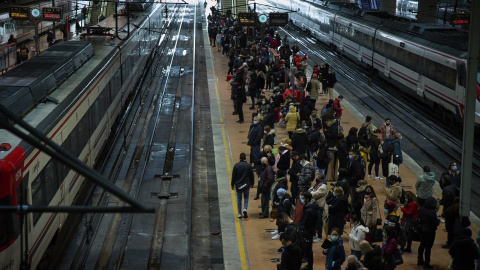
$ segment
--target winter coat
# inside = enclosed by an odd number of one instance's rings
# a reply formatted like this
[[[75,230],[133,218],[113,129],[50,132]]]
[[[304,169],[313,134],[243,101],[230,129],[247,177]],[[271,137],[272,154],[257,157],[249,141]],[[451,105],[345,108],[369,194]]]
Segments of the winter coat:
[[[352,250],[356,251],[360,251],[360,249],[359,245],[362,240],[366,240],[366,235],[369,231],[370,230],[366,227],[360,224],[356,225],[358,226],[353,226],[351,231],[349,234],[349,243]]]
[[[335,84],[337,81],[335,73],[331,72],[333,73],[327,73],[325,77],[326,79],[327,87],[329,88],[333,88]]]
[[[334,110],[335,108],[335,113],[336,117],[341,117],[342,115],[343,108],[341,107],[340,100],[337,99],[339,98],[335,98],[334,103],[333,101]]]
[[[433,172],[425,172],[417,178],[417,183],[416,181],[415,186],[417,193],[417,197],[424,200],[433,195],[433,187],[435,183],[435,173]]]
[[[238,187],[244,184],[244,183],[248,183],[251,188],[254,184],[254,176],[252,167],[245,160],[241,160],[241,161],[235,164],[233,169],[232,172],[231,187]]]
[[[381,248],[377,245],[372,245],[373,250],[365,254],[363,262],[364,266],[368,269],[375,270],[381,270],[383,269],[382,258],[382,252]]]
[[[310,98],[313,100],[317,100],[319,95],[320,84],[319,80],[315,79],[311,79],[309,83],[310,83]]]
[[[442,199],[440,200],[440,204],[443,205],[444,209],[449,209],[447,208],[454,204],[455,198],[459,196],[459,192],[456,186],[452,183],[443,188],[442,193]]]
[[[328,145],[325,144],[324,146],[320,148],[317,154],[317,168],[322,169],[327,169],[328,165],[329,161],[330,163],[330,158],[328,152],[327,154],[328,149]]]
[[[394,140],[392,144],[393,146],[394,144],[394,154],[398,161],[399,162],[395,164],[402,164],[403,162],[403,154],[401,150],[401,146],[399,141],[398,140]]]
[[[361,209],[361,217],[362,219],[369,228],[373,228],[376,227],[376,222],[377,218],[381,218],[378,215],[379,211],[378,210],[379,204],[377,196],[369,199],[368,200],[364,199],[364,203]]]
[[[281,188],[288,190],[288,183],[286,177],[280,177],[282,178],[275,179],[275,180],[270,189],[270,198],[272,202],[278,202],[279,200],[277,193],[277,190]]]
[[[397,159],[393,154],[394,153],[392,152],[384,151],[380,156],[382,167],[382,172],[384,177],[388,177],[388,165],[391,161],[391,160],[392,154],[393,156],[393,163],[398,164],[398,160]]]
[[[264,194],[269,195],[270,193],[271,187],[274,182],[274,174],[273,167],[269,165],[267,165],[267,166],[261,174],[259,178],[261,178],[259,180],[258,189],[261,194]]]
[[[439,220],[437,217],[436,211],[437,202],[435,198],[431,197],[430,197],[428,198],[427,198],[424,204],[419,211],[418,216],[420,220],[421,230],[423,232],[434,232],[436,231],[439,224]]]
[[[460,171],[457,170],[454,174],[450,173],[450,171],[445,172],[441,174],[440,180],[442,179],[443,175],[450,175],[452,183],[458,188],[460,188],[461,176],[461,175]]]
[[[402,214],[403,212],[402,218],[405,218],[414,221],[418,216],[419,207],[413,202],[408,202],[408,204],[404,207],[401,208]]]
[[[283,213],[283,212],[288,214],[290,216],[291,211],[292,207],[293,201],[292,197],[287,194],[283,197],[284,198],[278,200],[278,207],[277,205],[278,214]]]
[[[328,205],[328,214],[329,218],[328,227],[328,232],[330,232],[332,228],[338,227],[340,231],[338,235],[343,235],[343,229],[345,222],[345,218],[347,207],[348,202],[346,196],[336,197],[331,192],[327,195],[326,202]]]
[[[334,119],[328,123],[328,126],[327,131],[325,135],[327,145],[330,147],[334,147],[336,144],[337,137],[339,129],[339,127],[337,121]]]
[[[339,164],[339,168],[343,168],[347,169],[348,168],[349,158],[349,153],[347,149],[347,147],[345,143],[341,143],[341,144],[337,146],[337,157]]]
[[[455,238],[449,250],[449,254],[450,254],[453,260],[452,264],[453,268],[451,269],[458,269],[455,267],[463,267],[461,269],[475,269],[475,260],[479,258],[479,252],[475,243],[473,239],[467,236],[462,235]]]
[[[341,187],[344,192],[344,195],[347,199],[347,201],[350,194],[350,186],[347,178],[343,178],[341,179],[337,179],[337,181],[336,186]]]
[[[318,211],[320,210],[318,204],[313,200],[309,202],[304,206],[302,216],[298,224],[299,228],[301,229],[304,234],[304,237],[312,238],[315,232],[316,224],[318,216]]]
[[[277,270],[300,270],[302,263],[303,253],[301,248],[294,242],[292,242],[292,243],[285,247],[283,253],[282,251],[281,261],[279,265],[277,266]]]
[[[275,113],[273,109],[272,111],[271,107],[265,114],[264,119],[265,126],[268,126],[272,129],[270,130],[274,130],[275,116],[276,118]]]
[[[256,85],[258,90],[262,90],[265,86],[265,78],[261,76],[258,76],[256,80]]]
[[[260,146],[263,135],[263,128],[259,123],[255,124],[252,123],[251,127],[250,125],[250,130],[247,137],[248,139],[247,145],[250,146]]]
[[[382,226],[389,226],[394,227],[397,229],[401,228],[400,227],[400,217],[395,211],[391,211],[393,212],[388,213],[386,217],[385,218],[384,225]]]
[[[345,252],[343,244],[343,239],[341,238],[341,234],[339,234],[339,239],[336,241],[332,241],[332,246],[328,249],[327,256],[325,263],[325,267],[328,269],[333,270],[339,270],[341,269],[341,265],[345,262]],[[333,262],[334,262],[334,266],[333,268],[331,267]]]
[[[354,210],[354,213],[359,214],[361,214],[361,209],[364,203],[364,197],[366,185],[362,185],[364,186],[359,186],[354,190],[353,195],[351,200],[351,204]]]
[[[294,131],[292,137],[292,143],[293,151],[295,151],[300,155],[304,155],[306,154],[307,146],[307,136],[305,131],[303,128],[299,128]]]
[[[295,131],[296,126],[298,121],[300,120],[300,116],[299,115],[296,111],[295,107],[292,104],[289,108],[289,111],[285,117],[285,121],[287,122],[286,129],[287,132],[291,132]]]
[[[363,172],[361,162],[361,156],[356,155],[356,156],[349,160],[347,167],[347,178],[349,182],[350,186],[354,187],[358,185],[358,181],[362,179],[364,179],[364,174],[362,175]]]
[[[379,140],[390,139],[390,140],[394,139],[394,136],[396,132],[395,128],[391,123],[390,126],[390,132],[387,137],[386,131],[387,129],[387,128],[386,124],[383,124],[380,128]]]
[[[261,147],[266,147],[264,146],[268,145],[273,147],[274,143],[274,139],[276,135],[275,134],[275,130],[273,129],[272,128],[268,134],[267,133],[264,139],[263,146]]]
[[[382,248],[382,253],[383,257],[387,258],[387,263],[388,261],[390,256],[398,247],[398,245],[396,239],[392,237],[387,240],[387,243],[383,243]],[[384,269],[389,269],[387,270],[395,269],[396,267],[396,266],[388,263]]]
[[[300,173],[303,167],[300,163],[299,161],[294,161],[292,164],[291,168],[288,171],[289,176],[290,174],[290,182],[291,182],[293,186],[293,184],[298,185],[298,178],[297,174],[301,174]]]
[[[307,188],[307,189],[311,187],[311,183],[314,179],[315,175],[315,171],[313,167],[309,161],[305,161],[301,170],[298,183],[299,187]]]
[[[372,135],[372,137],[370,139],[370,153],[377,153],[378,156],[378,149],[380,145],[380,140],[378,139],[378,135]],[[388,169],[387,167],[387,171],[388,173]]]
[[[397,206],[401,205],[400,204],[400,198],[402,194],[402,188],[400,183],[398,182],[394,184],[390,186],[390,187],[386,192],[387,201],[390,200],[396,203]]]
[[[308,134],[307,135],[307,150],[310,152],[317,152],[319,148],[319,140],[321,136],[319,130],[313,130]]]
[[[358,150],[359,143],[357,135],[353,134],[349,134],[345,139],[346,144],[347,148],[347,149],[349,152],[352,148],[353,147],[355,151]]]
[[[327,186],[327,185],[323,183],[319,183],[315,185],[309,190],[313,198],[320,208],[325,208],[325,203],[328,191]]]
[[[277,169],[281,170],[286,171],[290,168],[290,152],[287,150],[286,150],[282,153],[280,153],[280,157],[278,162],[277,165]]]

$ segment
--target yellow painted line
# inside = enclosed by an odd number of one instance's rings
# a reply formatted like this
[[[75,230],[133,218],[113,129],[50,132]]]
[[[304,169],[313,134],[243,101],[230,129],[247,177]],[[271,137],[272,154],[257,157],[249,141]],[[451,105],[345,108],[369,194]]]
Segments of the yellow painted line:
[[[221,103],[219,93],[218,86],[215,73],[215,70],[211,48],[209,48],[211,59],[211,64],[213,72],[214,82],[218,108],[219,112],[219,120],[221,124],[218,123],[213,125],[219,125],[221,126],[224,148],[228,178],[230,180],[231,180],[232,171],[231,173],[230,155],[228,150],[228,146],[226,137],[225,126],[223,123],[223,117],[221,107]],[[243,244],[242,232],[239,219],[238,219],[236,214],[237,210],[236,195],[234,190],[230,190],[231,195],[233,215],[235,222],[235,228],[237,237],[237,241],[239,249],[240,260],[242,269],[248,269],[247,265],[246,260],[245,248]]]

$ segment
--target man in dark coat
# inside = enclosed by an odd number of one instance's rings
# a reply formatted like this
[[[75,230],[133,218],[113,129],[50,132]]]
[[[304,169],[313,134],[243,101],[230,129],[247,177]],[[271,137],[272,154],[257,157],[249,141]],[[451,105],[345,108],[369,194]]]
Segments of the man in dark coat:
[[[433,268],[430,264],[431,249],[434,243],[437,228],[440,222],[437,217],[436,210],[437,203],[436,199],[432,197],[428,197],[425,202],[423,206],[420,208],[418,216],[420,221],[420,245],[418,249],[418,260],[417,265],[423,265],[425,269],[431,269]],[[425,260],[423,255],[425,250]]]
[[[305,155],[299,155],[300,165],[302,166],[301,171],[299,175],[298,182],[299,187],[301,192],[307,191],[311,186],[311,184],[315,177],[315,171],[313,167],[310,162],[306,159]]]
[[[277,169],[280,170],[285,174],[287,173],[287,172],[290,168],[290,156],[291,156],[289,151],[286,147],[282,146],[281,145],[278,149],[278,153],[280,154],[280,157],[277,164]],[[293,152],[292,155],[293,157]]]
[[[235,98],[235,103],[236,107],[235,110],[238,115],[239,115],[239,120],[236,122],[240,124],[244,123],[243,105],[246,101],[246,94],[244,88],[241,84],[237,83],[236,87]],[[237,73],[237,77],[242,75],[239,73]]]
[[[251,152],[253,159],[253,161],[260,159],[260,148],[261,142],[263,135],[263,128],[258,122],[258,118],[254,117],[252,124],[251,124],[249,132],[247,137],[248,139],[247,145],[251,147]]]
[[[299,160],[299,156],[297,152],[293,151],[291,155],[292,157],[292,163],[293,161],[291,168],[287,171],[290,176],[291,188],[291,192],[294,203],[295,205],[296,199],[297,199],[299,195],[298,176],[300,173],[302,169],[302,165],[301,165]]]
[[[247,211],[249,195],[249,189],[254,187],[254,176],[252,167],[246,162],[246,154],[241,152],[240,157],[240,162],[234,165],[232,172],[231,186],[232,190],[236,190],[237,207],[238,213],[238,218],[242,217],[241,207],[242,205],[242,195],[244,199],[243,217],[248,218]]]
[[[274,182],[274,173],[273,168],[269,163],[268,165],[268,160],[265,156],[261,159],[261,163],[264,164],[265,168],[261,175],[260,176],[258,188],[261,195],[261,199],[262,215],[258,218],[265,218],[269,217],[269,207],[270,191],[271,187]]]
[[[302,263],[303,253],[301,249],[296,242],[287,235],[283,234],[280,239],[284,248],[282,253],[281,260],[280,264],[277,265],[277,270],[300,270]]]
[[[358,185],[358,181],[364,179],[364,172],[362,168],[361,161],[362,157],[354,151],[350,151],[349,154],[349,159],[347,167],[347,178],[349,182],[350,188],[350,194],[353,199],[355,189]]]
[[[371,270],[377,269],[379,270],[384,268],[384,266],[382,262],[382,253],[381,248],[377,245],[371,245],[366,241],[364,240],[360,242],[359,246],[361,251],[364,256],[363,265],[368,269],[373,269]]]
[[[479,257],[479,252],[477,247],[472,237],[472,231],[468,228],[464,228],[461,235],[455,238],[449,250],[449,254],[451,255],[453,260],[452,263],[452,269],[467,269],[471,270],[475,269],[475,262]]]
[[[300,195],[300,200],[304,206],[303,213],[298,225],[301,231],[305,241],[304,254],[307,259],[308,263],[305,269],[309,270],[313,270],[313,248],[312,250],[313,237],[315,233],[316,224],[318,216],[319,207],[317,203],[313,200],[310,192],[305,192]]]
[[[297,152],[300,155],[306,155],[307,145],[307,139],[306,130],[300,125],[302,124],[298,122],[296,130],[293,132],[292,139],[292,144],[293,150]]]

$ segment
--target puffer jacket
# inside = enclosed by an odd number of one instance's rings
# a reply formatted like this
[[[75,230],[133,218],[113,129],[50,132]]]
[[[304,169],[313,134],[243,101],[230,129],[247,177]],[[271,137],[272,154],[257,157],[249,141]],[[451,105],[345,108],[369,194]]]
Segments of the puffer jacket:
[[[311,84],[310,94],[310,98],[313,100],[317,100],[318,99],[320,86],[320,82],[315,78],[316,79],[312,79],[309,83]]]
[[[369,229],[363,225],[359,224],[359,225],[353,227],[349,235],[349,242],[351,249],[356,251],[360,251],[360,249],[359,245],[362,240],[366,240],[366,235],[369,231]]]
[[[439,220],[436,213],[435,208],[436,210],[437,203],[436,199],[432,197],[428,197],[430,198],[427,198],[424,204],[420,209],[418,214],[419,220],[420,218],[421,231],[424,232],[434,232],[436,231],[439,224]]]
[[[295,131],[296,126],[298,121],[300,120],[300,116],[293,105],[292,104],[289,108],[289,111],[285,117],[285,121],[287,122],[286,129],[287,132],[291,132]]]
[[[320,184],[317,184],[309,190],[312,196],[312,197],[318,205],[319,207],[324,208],[325,208],[325,203],[326,197],[328,192],[327,185],[323,183],[318,183]]]
[[[298,183],[299,187],[303,188],[307,188],[307,189],[311,187],[311,183],[313,180],[315,176],[315,171],[313,167],[309,161],[305,161],[305,165],[304,163],[303,166],[299,176],[299,181]]]
[[[417,193],[417,197],[421,199],[427,199],[427,198],[432,196],[433,194],[433,187],[435,183],[435,173],[433,172],[424,172],[423,174],[418,177],[415,186]]]
[[[400,198],[402,194],[402,188],[400,183],[398,182],[394,184],[390,186],[390,187],[386,192],[387,201],[389,200],[394,201],[397,206],[397,208],[400,204]]]

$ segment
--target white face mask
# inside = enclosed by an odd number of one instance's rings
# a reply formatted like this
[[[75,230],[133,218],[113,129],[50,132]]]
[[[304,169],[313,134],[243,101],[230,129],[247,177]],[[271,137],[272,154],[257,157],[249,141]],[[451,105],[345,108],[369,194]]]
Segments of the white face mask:
[[[337,241],[338,240],[338,236],[336,235],[331,235],[331,240],[333,241]]]

